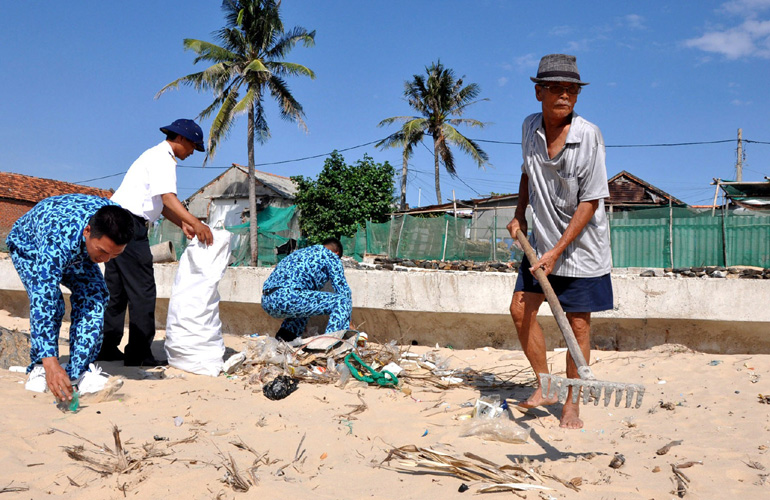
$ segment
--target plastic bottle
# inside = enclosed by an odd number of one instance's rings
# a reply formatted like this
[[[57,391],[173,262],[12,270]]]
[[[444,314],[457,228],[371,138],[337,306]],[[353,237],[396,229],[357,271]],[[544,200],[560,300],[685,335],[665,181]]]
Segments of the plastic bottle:
[[[72,393],[72,399],[68,401],[66,400],[57,400],[57,408],[63,412],[76,412],[79,408],[79,393],[77,390]]]
[[[336,367],[340,377],[337,385],[340,387],[345,387],[345,386],[351,377],[351,373],[349,367],[345,363],[341,363]]]

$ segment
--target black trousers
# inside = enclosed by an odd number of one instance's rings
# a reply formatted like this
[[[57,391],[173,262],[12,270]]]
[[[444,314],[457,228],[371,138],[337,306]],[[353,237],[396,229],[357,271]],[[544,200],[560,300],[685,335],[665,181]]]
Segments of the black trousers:
[[[123,337],[126,308],[129,314],[129,339],[124,351],[126,364],[138,364],[153,357],[150,348],[155,336],[155,316],[156,290],[152,260],[148,237],[148,229],[143,218],[134,216],[134,239],[128,243],[123,253],[105,264],[105,279],[109,292],[109,302],[104,314],[104,338],[102,351],[117,349]]]

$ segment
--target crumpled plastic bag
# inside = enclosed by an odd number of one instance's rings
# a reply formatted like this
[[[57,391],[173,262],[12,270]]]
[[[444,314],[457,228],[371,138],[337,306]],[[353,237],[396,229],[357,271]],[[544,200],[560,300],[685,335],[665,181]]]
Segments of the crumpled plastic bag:
[[[516,444],[526,443],[531,433],[531,427],[524,428],[504,415],[496,418],[471,418],[460,437],[477,436],[486,440],[499,441]]]
[[[258,364],[267,364],[282,365],[286,363],[293,364],[295,360],[291,353],[289,348],[281,342],[272,337],[266,336],[260,336],[254,341],[249,343],[247,354],[247,359],[252,362]]]
[[[278,400],[283,399],[298,389],[298,380],[285,375],[282,375],[277,377],[272,381],[264,385],[263,389],[263,393],[269,400]]]

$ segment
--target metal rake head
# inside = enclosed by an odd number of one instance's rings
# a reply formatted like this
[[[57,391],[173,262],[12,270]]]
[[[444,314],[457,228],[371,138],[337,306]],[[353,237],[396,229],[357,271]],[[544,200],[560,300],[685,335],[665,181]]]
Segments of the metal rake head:
[[[558,396],[558,401],[564,404],[567,400],[569,389],[573,388],[571,399],[573,403],[578,403],[582,388],[582,404],[588,404],[591,400],[596,406],[603,398],[604,406],[609,406],[614,392],[615,396],[614,407],[619,407],[622,400],[625,399],[625,407],[638,409],[641,405],[646,388],[640,384],[635,384],[566,378],[550,374],[540,374],[542,386],[543,397],[548,399]],[[602,390],[605,391],[602,397]]]

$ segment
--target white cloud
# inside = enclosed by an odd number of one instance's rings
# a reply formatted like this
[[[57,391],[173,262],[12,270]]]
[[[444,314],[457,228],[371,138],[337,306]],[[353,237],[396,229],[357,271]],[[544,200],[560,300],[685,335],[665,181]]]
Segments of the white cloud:
[[[735,106],[750,106],[753,104],[752,101],[747,101],[736,99],[735,99],[730,102]]]
[[[552,27],[549,31],[549,36],[565,36],[571,34],[575,30],[571,26],[565,25],[557,26]]]
[[[770,8],[770,0],[731,0],[721,5],[718,11],[743,18],[743,22],[737,26],[708,30],[702,36],[684,41],[685,46],[698,49],[707,52],[720,54],[729,59],[735,59],[753,57],[770,58],[770,20],[764,20],[760,18],[761,14]]]
[[[753,57],[770,58],[770,21],[764,21],[753,19],[747,19],[741,25],[721,31],[710,31],[700,37],[687,40],[683,43],[688,47],[695,48],[708,52],[719,53],[730,59],[736,59],[744,57]]]
[[[751,16],[757,13],[770,8],[770,0],[732,0],[725,3],[721,6],[721,9],[729,13],[738,15]]]
[[[539,64],[540,57],[531,53],[520,57],[516,58],[514,62],[518,66],[520,70],[528,71],[533,68],[537,68]]]
[[[589,39],[583,39],[581,40],[575,40],[567,42],[567,53],[584,52],[588,51],[589,47]]]
[[[644,24],[644,19],[642,16],[635,14],[629,14],[624,16],[623,20],[625,25],[633,29],[645,29],[646,27]]]
[[[507,77],[501,77],[497,79],[498,86],[500,86],[501,87],[506,85],[509,80]]]

